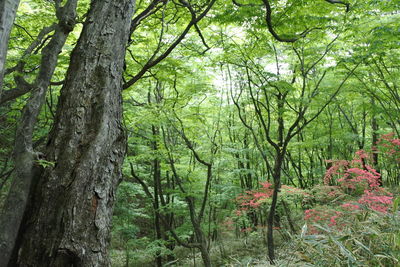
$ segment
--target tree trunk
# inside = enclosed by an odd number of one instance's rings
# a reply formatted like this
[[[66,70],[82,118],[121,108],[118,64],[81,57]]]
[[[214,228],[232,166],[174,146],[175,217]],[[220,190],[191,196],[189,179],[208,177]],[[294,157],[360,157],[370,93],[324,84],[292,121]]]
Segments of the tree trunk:
[[[55,121],[46,150],[46,160],[54,163],[54,166],[47,167],[41,174],[33,195],[33,202],[26,216],[27,220],[21,232],[21,241],[18,245],[18,253],[17,266],[110,266],[107,250],[109,242],[114,194],[121,177],[121,167],[126,146],[121,123],[122,111],[121,96],[123,63],[131,18],[134,4],[134,0],[120,0],[118,1],[93,1],[77,45],[72,53],[70,65],[61,93]]]
[[[153,139],[152,144],[152,150],[154,151],[155,157],[153,161],[153,174],[154,196],[154,224],[156,235],[156,239],[160,241],[162,238],[161,226],[160,217],[160,207],[159,198],[164,196],[161,196],[159,191],[161,182],[161,168],[160,161],[158,157],[157,152],[158,148],[157,139],[159,135],[159,130],[157,126],[152,125],[152,135]],[[155,259],[157,267],[162,267],[162,257],[159,250],[156,254],[156,259]]]
[[[34,152],[32,138],[35,125],[42,106],[45,101],[46,93],[58,61],[58,56],[69,34],[72,30],[75,24],[76,8],[77,0],[69,0],[60,11],[58,16],[59,20],[58,24],[54,26],[55,30],[53,36],[49,42],[43,49],[39,72],[33,88],[32,93],[22,113],[21,120],[17,129],[14,150],[15,176],[6,200],[3,207],[0,219],[0,266],[6,266],[9,262],[18,234],[19,229],[25,210],[30,192],[32,182],[37,168],[37,163],[35,167],[36,156]]]
[[[14,21],[19,4],[20,0],[0,0],[0,100],[1,98],[3,83],[3,79],[5,68],[6,57],[8,48],[8,43],[10,34]]]
[[[272,197],[272,201],[269,212],[267,220],[267,241],[268,253],[269,259],[271,264],[274,264],[275,258],[275,251],[273,235],[273,230],[275,214],[278,198],[278,192],[280,191],[281,181],[281,170],[283,162],[284,157],[284,153],[279,153],[278,151],[276,157],[275,161],[273,178],[274,182],[274,189]]]
[[[379,131],[379,127],[378,122],[376,118],[376,112],[373,112],[371,116],[372,116],[371,122],[372,134],[372,147],[373,147],[372,151],[373,161],[373,165],[375,169],[378,173],[382,173],[379,168],[379,154],[376,147],[379,140],[378,131]],[[382,174],[381,175],[378,179],[379,186],[383,186],[383,183]],[[375,106],[375,99],[371,97],[371,102],[372,106]]]
[[[278,142],[275,146],[275,156],[273,172],[274,190],[273,189],[272,201],[269,212],[267,220],[267,241],[268,253],[269,259],[271,264],[275,264],[275,250],[273,236],[273,231],[274,221],[276,209],[278,198],[278,192],[280,191],[281,183],[281,178],[282,166],[283,166],[286,153],[287,145],[291,139],[289,138],[285,140],[284,137],[285,122],[283,117],[284,113],[283,111],[285,100],[286,94],[279,93],[277,96],[278,106],[278,119],[277,117],[278,127],[277,131],[278,135]]]
[[[194,205],[194,201],[192,197],[188,197],[187,196],[186,201],[188,204],[189,208],[190,218],[193,228],[196,239],[198,243],[198,249],[200,250],[203,262],[205,267],[211,267],[211,261],[208,249],[207,241],[203,231],[201,228],[201,222],[196,214]]]

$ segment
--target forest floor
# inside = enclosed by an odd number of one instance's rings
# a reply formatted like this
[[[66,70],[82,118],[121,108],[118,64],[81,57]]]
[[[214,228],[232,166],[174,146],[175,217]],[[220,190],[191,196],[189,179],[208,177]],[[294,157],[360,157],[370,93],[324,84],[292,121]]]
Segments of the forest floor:
[[[313,266],[302,260],[300,254],[295,252],[290,241],[284,240],[282,234],[277,233],[276,237],[277,245],[277,256],[276,265],[271,265],[268,261],[266,244],[263,237],[258,233],[255,232],[248,235],[237,238],[230,234],[225,235],[222,241],[212,243],[210,251],[210,256],[214,266],[227,267],[242,267],[246,266],[257,267],[280,266]],[[191,250],[181,247],[175,247],[174,253],[177,259],[166,264],[163,266],[188,267],[199,267],[203,266],[201,255],[198,251]],[[132,252],[129,266],[136,267],[154,267],[154,258],[148,255],[148,251],[144,249]],[[126,252],[119,250],[113,250],[113,267],[126,267]]]

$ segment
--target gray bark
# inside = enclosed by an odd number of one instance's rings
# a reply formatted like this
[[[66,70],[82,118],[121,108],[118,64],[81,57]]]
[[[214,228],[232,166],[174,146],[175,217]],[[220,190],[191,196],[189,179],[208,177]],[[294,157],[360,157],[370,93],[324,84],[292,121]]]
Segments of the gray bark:
[[[58,57],[70,31],[72,31],[76,14],[76,8],[77,0],[69,0],[63,8],[59,8],[58,14],[59,24],[55,26],[55,32],[49,43],[43,48],[40,69],[37,77],[35,83],[31,86],[32,90],[31,96],[23,110],[20,123],[17,130],[14,150],[15,176],[2,211],[0,219],[0,266],[7,266],[10,260],[27,203],[32,181],[34,177],[35,162],[36,158],[32,142],[33,130],[42,106],[45,101],[46,92],[57,64]],[[26,86],[30,87],[28,83]]]
[[[115,191],[121,177],[121,169],[125,147],[125,138],[123,133],[121,119],[122,115],[121,98],[123,63],[125,55],[125,47],[128,39],[130,22],[134,4],[134,0],[120,0],[118,1],[93,1],[77,45],[72,53],[70,65],[61,93],[54,125],[46,148],[46,160],[54,163],[54,167],[48,167],[38,176],[38,183],[32,196],[32,204],[26,215],[26,223],[20,233],[22,242],[18,246],[18,257],[15,266],[111,266],[107,252]]]
[[[32,88],[33,87],[29,84],[22,82],[21,81],[18,85],[18,87],[11,90],[2,90],[0,93],[0,106],[23,95],[29,92]],[[21,77],[19,76],[14,77],[17,79]]]
[[[8,47],[8,43],[10,34],[14,21],[19,4],[20,0],[0,0],[0,99],[1,96],[5,66],[6,58]]]

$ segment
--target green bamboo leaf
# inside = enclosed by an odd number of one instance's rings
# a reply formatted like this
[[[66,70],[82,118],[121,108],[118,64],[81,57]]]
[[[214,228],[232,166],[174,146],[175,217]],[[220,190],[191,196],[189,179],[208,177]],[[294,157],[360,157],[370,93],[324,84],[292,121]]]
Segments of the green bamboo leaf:
[[[342,255],[346,256],[349,261],[353,263],[357,261],[357,260],[351,251],[350,251],[339,241],[333,237],[330,236],[330,240],[332,241],[339,247],[342,254]]]
[[[400,202],[400,197],[397,197],[393,202],[393,212],[397,212]]]

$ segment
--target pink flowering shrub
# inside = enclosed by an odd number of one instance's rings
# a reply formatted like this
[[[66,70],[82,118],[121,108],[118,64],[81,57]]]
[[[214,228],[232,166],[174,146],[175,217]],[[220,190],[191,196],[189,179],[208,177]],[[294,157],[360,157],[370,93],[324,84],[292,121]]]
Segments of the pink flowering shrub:
[[[359,204],[362,204],[373,210],[383,213],[387,213],[388,208],[392,205],[393,201],[393,197],[392,194],[386,191],[382,188],[378,188],[378,189],[371,191],[366,190],[365,192],[358,201]]]
[[[234,212],[235,221],[238,226],[242,228],[247,228],[247,225],[251,224],[249,219],[256,214],[262,216],[265,220],[268,209],[267,205],[271,199],[273,192],[273,188],[272,184],[267,181],[260,183],[261,187],[259,189],[251,190],[245,192],[237,196],[235,200],[237,208]],[[293,205],[293,203],[301,203],[304,198],[311,195],[302,189],[286,185],[282,185],[280,189],[280,195],[281,199],[284,199],[289,207]],[[258,225],[253,225],[253,230],[257,228]],[[258,223],[262,223],[260,220]]]
[[[223,229],[230,231],[234,230],[234,222],[232,218],[230,217],[226,217],[224,221],[223,221],[221,225]]]
[[[363,150],[361,150],[356,152],[354,159],[350,161],[329,161],[332,163],[332,167],[328,169],[324,178],[325,185],[333,182],[331,181],[336,177],[336,181],[346,192],[355,196],[359,196],[358,203],[375,211],[386,213],[393,200],[393,196],[382,188],[380,186],[381,175],[372,166],[368,164],[371,160],[372,156]],[[394,133],[390,134],[382,135],[378,142],[378,148],[373,148],[373,152],[376,153],[378,149],[383,152],[386,157],[394,157],[398,161],[400,158],[400,139],[393,139]]]
[[[333,227],[338,227],[340,228],[342,224],[340,220],[343,214],[342,212],[334,210],[334,209],[323,206],[319,206],[318,208],[313,209],[309,209],[304,212],[304,220],[309,223],[328,223],[328,226]],[[311,234],[315,234],[319,233],[319,231],[316,227],[311,224],[309,226],[309,231]]]
[[[238,204],[239,210],[243,211],[244,210],[246,211],[250,209],[255,209],[259,208],[261,204],[271,197],[273,192],[273,188],[271,188],[272,184],[268,182],[262,182],[260,183],[262,187],[260,189],[247,191],[244,193],[236,197],[236,203]]]
[[[340,176],[344,175],[344,170],[346,170],[349,164],[349,161],[345,160],[326,160],[326,162],[332,164],[332,165],[326,172],[324,178],[324,184],[326,185],[330,185],[335,176]]]
[[[282,185],[281,188],[281,194],[288,195],[296,196],[301,197],[307,197],[311,195],[305,191],[305,190],[291,186],[286,185]]]
[[[355,204],[348,202],[343,204],[342,203],[341,208],[347,211],[353,211],[358,210],[360,209],[360,205]]]
[[[342,160],[336,161],[330,160],[329,163],[332,163],[332,165],[327,171],[324,178],[324,183],[327,185],[334,183],[334,178],[337,178],[336,181],[337,184],[348,192],[351,192],[356,195],[361,193],[369,189],[373,189],[379,187],[379,183],[380,175],[373,167],[366,163],[370,160],[370,156],[363,150],[360,150],[355,153],[354,159],[350,161]]]
[[[280,199],[282,199],[286,202],[289,207],[294,208],[302,207],[307,206],[308,202],[308,201],[312,200],[312,196],[309,192],[307,189],[307,191],[303,189],[290,186],[286,185],[282,185],[281,187],[280,194]]]
[[[336,199],[344,197],[346,195],[343,191],[339,186],[320,185],[316,185],[311,191],[314,201],[320,204],[327,204]]]
[[[374,151],[379,151],[383,153],[389,158],[395,162],[398,163],[400,162],[400,139],[394,138],[395,133],[390,133],[388,134],[382,135],[378,141],[377,145],[378,146],[373,148]]]
[[[363,212],[367,209],[373,210],[382,213],[387,213],[389,208],[393,203],[393,195],[385,190],[381,186],[381,174],[373,168],[373,154],[364,150],[360,150],[355,153],[353,160],[331,160],[327,161],[331,166],[326,172],[324,179],[324,184],[315,186],[309,191],[294,187],[282,185],[280,192],[280,197],[291,206],[299,207],[296,205],[300,202],[304,211],[304,218],[305,222],[323,224],[332,228],[343,229],[351,216],[363,217]],[[266,206],[262,204],[268,203],[272,196],[273,192],[272,184],[264,181],[259,189],[247,191],[236,197],[236,202],[237,208],[234,212],[235,224],[240,226],[243,231],[249,231],[252,219],[256,216],[260,215],[265,217]],[[374,148],[372,153],[376,153],[383,146],[383,155],[390,156],[394,156],[400,163],[400,139],[394,139],[392,134],[387,135],[383,135],[379,141],[378,148]],[[309,225],[310,233],[319,233],[315,226]],[[255,220],[252,230],[257,228],[259,222]]]
[[[315,201],[320,204],[331,204],[336,203],[340,199],[353,199],[353,202],[346,202],[342,204],[335,209],[324,206],[319,206],[319,208],[309,209],[305,211],[304,216],[305,221],[313,223],[322,223],[332,227],[340,228],[346,225],[338,223],[343,217],[347,217],[361,212],[367,208],[382,213],[386,213],[393,203],[393,195],[380,186],[381,175],[370,164],[372,161],[372,155],[363,150],[360,150],[355,153],[354,159],[349,161],[345,160],[334,160],[326,161],[332,165],[326,172],[324,179],[324,185],[314,187],[312,191]],[[380,150],[388,157],[392,157],[400,163],[400,139],[393,139],[394,134],[382,135],[378,143]],[[319,233],[318,229],[311,225],[310,228],[310,233]],[[374,148],[373,152],[376,153],[379,148]],[[337,187],[332,185],[337,183]]]
[[[244,193],[236,197],[236,201],[238,208],[235,212],[243,212],[255,210],[259,209],[263,203],[266,203],[272,197],[273,191],[272,184],[268,182],[260,182],[261,188],[259,189],[247,191]],[[304,190],[299,188],[285,185],[282,185],[280,191],[280,196],[288,200],[294,199],[301,202],[304,197],[310,196],[311,195]]]
[[[232,217],[237,227],[239,227],[241,232],[247,233],[251,229],[249,225],[253,226],[248,215],[253,215],[261,209],[262,204],[269,200],[273,193],[272,183],[267,182],[260,182],[261,188],[254,190],[250,190],[243,193],[237,196],[235,200],[237,208],[233,212]]]

